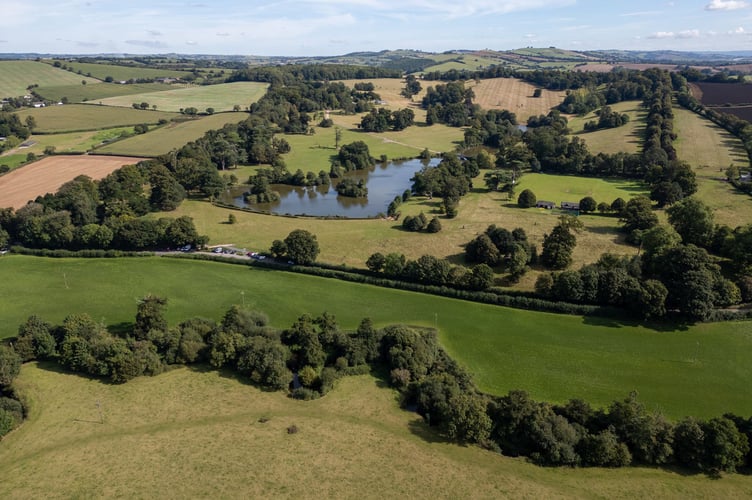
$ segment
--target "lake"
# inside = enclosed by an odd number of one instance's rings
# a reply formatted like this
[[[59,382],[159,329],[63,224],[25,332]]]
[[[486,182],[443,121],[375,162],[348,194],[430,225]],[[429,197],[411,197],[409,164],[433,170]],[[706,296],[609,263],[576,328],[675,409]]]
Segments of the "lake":
[[[441,161],[437,159],[428,160],[415,159],[397,162],[378,163],[367,171],[363,170],[348,173],[345,177],[364,181],[368,189],[368,198],[355,198],[339,196],[335,189],[338,180],[334,178],[332,186],[302,187],[274,184],[271,188],[280,194],[281,199],[275,203],[255,204],[247,204],[243,198],[243,194],[248,187],[240,186],[233,188],[226,193],[223,201],[258,211],[280,214],[319,216],[337,216],[351,218],[371,218],[387,211],[388,206],[396,196],[401,196],[406,189],[410,189],[412,183],[410,179],[425,166],[436,166]]]

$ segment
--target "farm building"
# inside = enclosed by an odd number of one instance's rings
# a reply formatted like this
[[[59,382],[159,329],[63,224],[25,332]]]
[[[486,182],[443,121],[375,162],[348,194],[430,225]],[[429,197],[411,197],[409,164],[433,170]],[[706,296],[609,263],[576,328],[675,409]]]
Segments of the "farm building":
[[[560,205],[560,208],[566,210],[579,210],[580,206],[579,202],[570,202],[562,201]]]
[[[551,209],[555,208],[555,203],[550,201],[540,200],[536,202],[536,207],[538,208]]]

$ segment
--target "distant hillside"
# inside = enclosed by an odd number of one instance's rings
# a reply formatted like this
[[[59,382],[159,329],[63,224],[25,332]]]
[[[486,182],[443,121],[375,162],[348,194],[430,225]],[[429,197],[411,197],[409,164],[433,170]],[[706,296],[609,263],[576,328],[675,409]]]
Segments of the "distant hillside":
[[[528,47],[502,51],[490,49],[471,50],[461,49],[440,52],[429,52],[408,49],[352,52],[340,55],[300,57],[241,55],[173,54],[137,55],[129,54],[65,55],[25,53],[21,54],[0,54],[0,59],[48,59],[90,61],[95,59],[100,63],[118,64],[145,67],[170,67],[174,69],[187,69],[211,66],[229,69],[244,65],[306,64],[310,63],[345,64],[376,66],[397,69],[410,73],[451,69],[478,69],[495,63],[517,69],[571,69],[587,64],[645,64],[684,65],[733,69],[737,66],[752,64],[752,51],[699,52],[661,51],[600,50],[578,51],[552,47],[542,48]]]

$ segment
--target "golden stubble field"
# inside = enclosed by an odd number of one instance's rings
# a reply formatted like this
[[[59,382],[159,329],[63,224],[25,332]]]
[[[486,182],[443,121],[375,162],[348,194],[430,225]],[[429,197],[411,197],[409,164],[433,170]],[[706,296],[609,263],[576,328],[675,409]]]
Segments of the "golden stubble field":
[[[508,110],[514,112],[519,123],[526,123],[528,118],[532,116],[545,115],[554,107],[560,104],[567,94],[563,91],[556,92],[542,89],[540,98],[533,97],[533,93],[537,87],[521,80],[510,78],[496,78],[482,80],[475,84],[472,80],[467,84],[475,94],[473,102],[488,110]]]
[[[109,174],[125,165],[138,163],[142,158],[106,156],[80,155],[78,156],[51,156],[8,173],[0,178],[0,207],[12,207],[17,209],[39,196],[57,191],[60,186],[80,175],[86,175],[96,180],[104,178]]]

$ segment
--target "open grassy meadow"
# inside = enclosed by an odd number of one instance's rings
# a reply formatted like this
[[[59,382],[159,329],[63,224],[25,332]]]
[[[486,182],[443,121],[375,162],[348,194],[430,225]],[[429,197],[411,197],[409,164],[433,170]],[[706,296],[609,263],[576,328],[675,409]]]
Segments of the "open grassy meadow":
[[[239,122],[247,119],[248,114],[240,112],[234,113],[219,113],[178,122],[173,122],[155,129],[147,133],[134,136],[102,147],[99,151],[109,154],[155,157],[181,147],[188,143],[201,137],[208,131],[222,128],[226,124]]]
[[[68,72],[44,63],[32,61],[12,61],[0,61],[0,97],[16,97],[26,95],[28,86],[35,84],[42,86],[73,85],[77,84],[83,87],[82,80],[92,83],[97,83],[97,80]]]
[[[478,187],[461,199],[459,214],[456,219],[446,219],[439,214],[440,198],[430,200],[424,197],[414,197],[401,206],[402,215],[417,215],[423,211],[428,217],[439,216],[442,226],[441,232],[435,234],[415,233],[402,230],[400,222],[379,219],[357,220],[323,220],[311,218],[293,218],[236,211],[215,207],[206,202],[186,200],[175,212],[160,215],[187,215],[193,218],[199,231],[210,236],[212,243],[229,243],[256,250],[267,250],[275,239],[283,239],[292,229],[303,228],[316,234],[321,248],[320,261],[364,267],[367,258],[376,251],[384,253],[399,252],[414,260],[427,253],[463,265],[464,245],[492,224],[510,229],[523,227],[532,241],[541,248],[543,238],[558,221],[559,212],[535,208],[522,210],[516,206],[516,198],[509,199],[506,193],[494,192]],[[640,185],[631,181],[537,174],[522,176],[518,192],[526,188],[532,189],[538,199],[554,201],[578,201],[585,196],[592,196],[598,201],[610,203],[617,197],[627,199],[645,192]],[[632,255],[638,250],[624,243],[617,217],[595,215],[580,215],[586,229],[578,236],[578,243],[573,256],[575,268],[595,261],[604,252]],[[521,289],[532,289],[538,272],[534,270],[514,286]],[[231,226],[225,223],[230,212],[236,214],[237,222]],[[318,167],[319,163],[293,163],[288,161],[288,165],[309,165]],[[249,172],[244,171],[237,176],[244,182]],[[482,181],[480,176],[474,181],[478,186]]]
[[[725,169],[732,164],[742,167],[749,167],[749,160],[740,140],[711,122],[688,110],[674,107],[674,128],[678,136],[675,146],[680,160],[688,162],[693,168],[697,176],[698,190],[695,196],[713,209],[716,223],[728,225],[732,227],[748,224],[752,221],[752,198],[737,191],[725,181]]]
[[[748,361],[752,340],[750,322],[705,324],[682,329],[665,329],[600,319],[524,311],[277,271],[271,271],[228,264],[159,258],[103,259],[49,259],[6,255],[0,259],[0,292],[4,298],[0,308],[0,337],[12,336],[20,323],[33,313],[58,324],[70,312],[85,312],[108,325],[134,322],[137,300],[150,292],[169,298],[167,316],[171,324],[195,315],[217,319],[233,304],[241,304],[267,312],[276,327],[286,327],[304,312],[316,315],[326,311],[335,315],[343,328],[355,328],[361,319],[368,316],[378,325],[405,323],[439,328],[441,344],[472,373],[481,389],[498,395],[515,388],[526,389],[536,398],[559,402],[578,396],[600,406],[636,390],[647,406],[675,417],[690,414],[705,417],[731,411],[744,415],[752,414],[752,395],[748,382],[752,369]]]
[[[18,148],[5,152],[0,158],[0,164],[4,164],[16,158],[18,162],[25,162],[28,153],[33,153],[38,156],[42,155],[46,147],[50,146],[55,147],[56,153],[84,153],[90,151],[99,146],[105,141],[109,141],[123,135],[133,135],[133,127],[117,127],[109,129],[40,135],[33,135],[30,139],[34,144],[24,148]]]
[[[467,84],[475,94],[473,102],[478,104],[485,110],[508,110],[516,114],[518,123],[525,124],[530,116],[546,115],[554,107],[560,104],[566,96],[565,92],[556,92],[542,89],[540,98],[533,97],[533,93],[536,87],[519,79],[509,78],[482,79],[478,84],[471,82]]]
[[[115,81],[123,81],[140,79],[173,78],[181,78],[192,74],[191,72],[167,69],[160,68],[160,69],[107,64],[72,62],[66,62],[67,66],[75,72],[80,72],[85,75],[90,75],[94,78],[101,80],[105,80],[108,76],[112,77]],[[68,73],[74,76],[75,73]]]
[[[27,158],[27,154],[11,153],[7,153],[0,156],[0,165],[6,165],[13,169],[26,162]]]
[[[139,110],[131,108],[119,108],[107,106],[80,104],[67,104],[69,105],[51,106],[40,108],[25,108],[17,112],[18,116],[23,120],[28,116],[33,116],[37,124],[34,131],[38,133],[55,133],[130,126],[141,124],[156,124],[161,120],[169,120],[178,116],[177,114],[150,110]]]
[[[134,102],[146,102],[151,106],[156,105],[158,110],[177,112],[184,108],[195,107],[201,112],[213,107],[216,112],[227,111],[232,111],[235,105],[239,105],[241,109],[245,109],[258,100],[265,94],[268,85],[264,83],[250,82],[236,82],[234,83],[200,86],[192,86],[173,88],[156,92],[150,92],[105,98],[99,100],[105,105],[112,106],[130,107]]]
[[[591,132],[584,132],[585,123],[593,120],[597,122],[598,116],[593,112],[580,116],[569,117],[569,128],[573,133],[586,142],[589,151],[593,154],[601,153],[612,154],[620,152],[637,153],[641,151],[645,125],[646,112],[639,101],[625,101],[610,106],[616,112],[628,115],[630,119],[628,123],[620,127],[609,129],[604,129]]]
[[[156,92],[173,88],[172,85],[159,83],[143,84],[129,84],[125,85],[116,83],[108,83],[102,82],[95,85],[81,85],[79,81],[78,85],[69,85],[47,86],[37,88],[36,92],[45,98],[56,102],[61,100],[65,97],[71,103],[90,102],[95,103],[104,98],[145,93],[150,92]]]
[[[500,58],[490,57],[486,57],[476,54],[437,54],[430,57],[440,63],[426,68],[421,72],[425,73],[438,71],[445,72],[452,70],[463,71],[475,71],[501,62]]]
[[[5,498],[139,497],[290,498],[621,498],[648,497],[671,498],[742,498],[752,495],[752,482],[747,475],[730,475],[718,480],[702,475],[687,475],[668,470],[642,468],[610,469],[543,468],[474,447],[462,447],[442,440],[413,413],[399,410],[393,391],[380,387],[380,381],[368,375],[343,379],[325,398],[310,402],[290,400],[281,393],[262,392],[227,374],[199,369],[180,368],[153,378],[140,378],[123,385],[109,385],[33,363],[24,366],[17,383],[33,406],[29,421],[6,438],[0,447],[0,494]],[[286,428],[297,425],[298,434],[288,434]],[[95,406],[100,402],[103,419]]]

